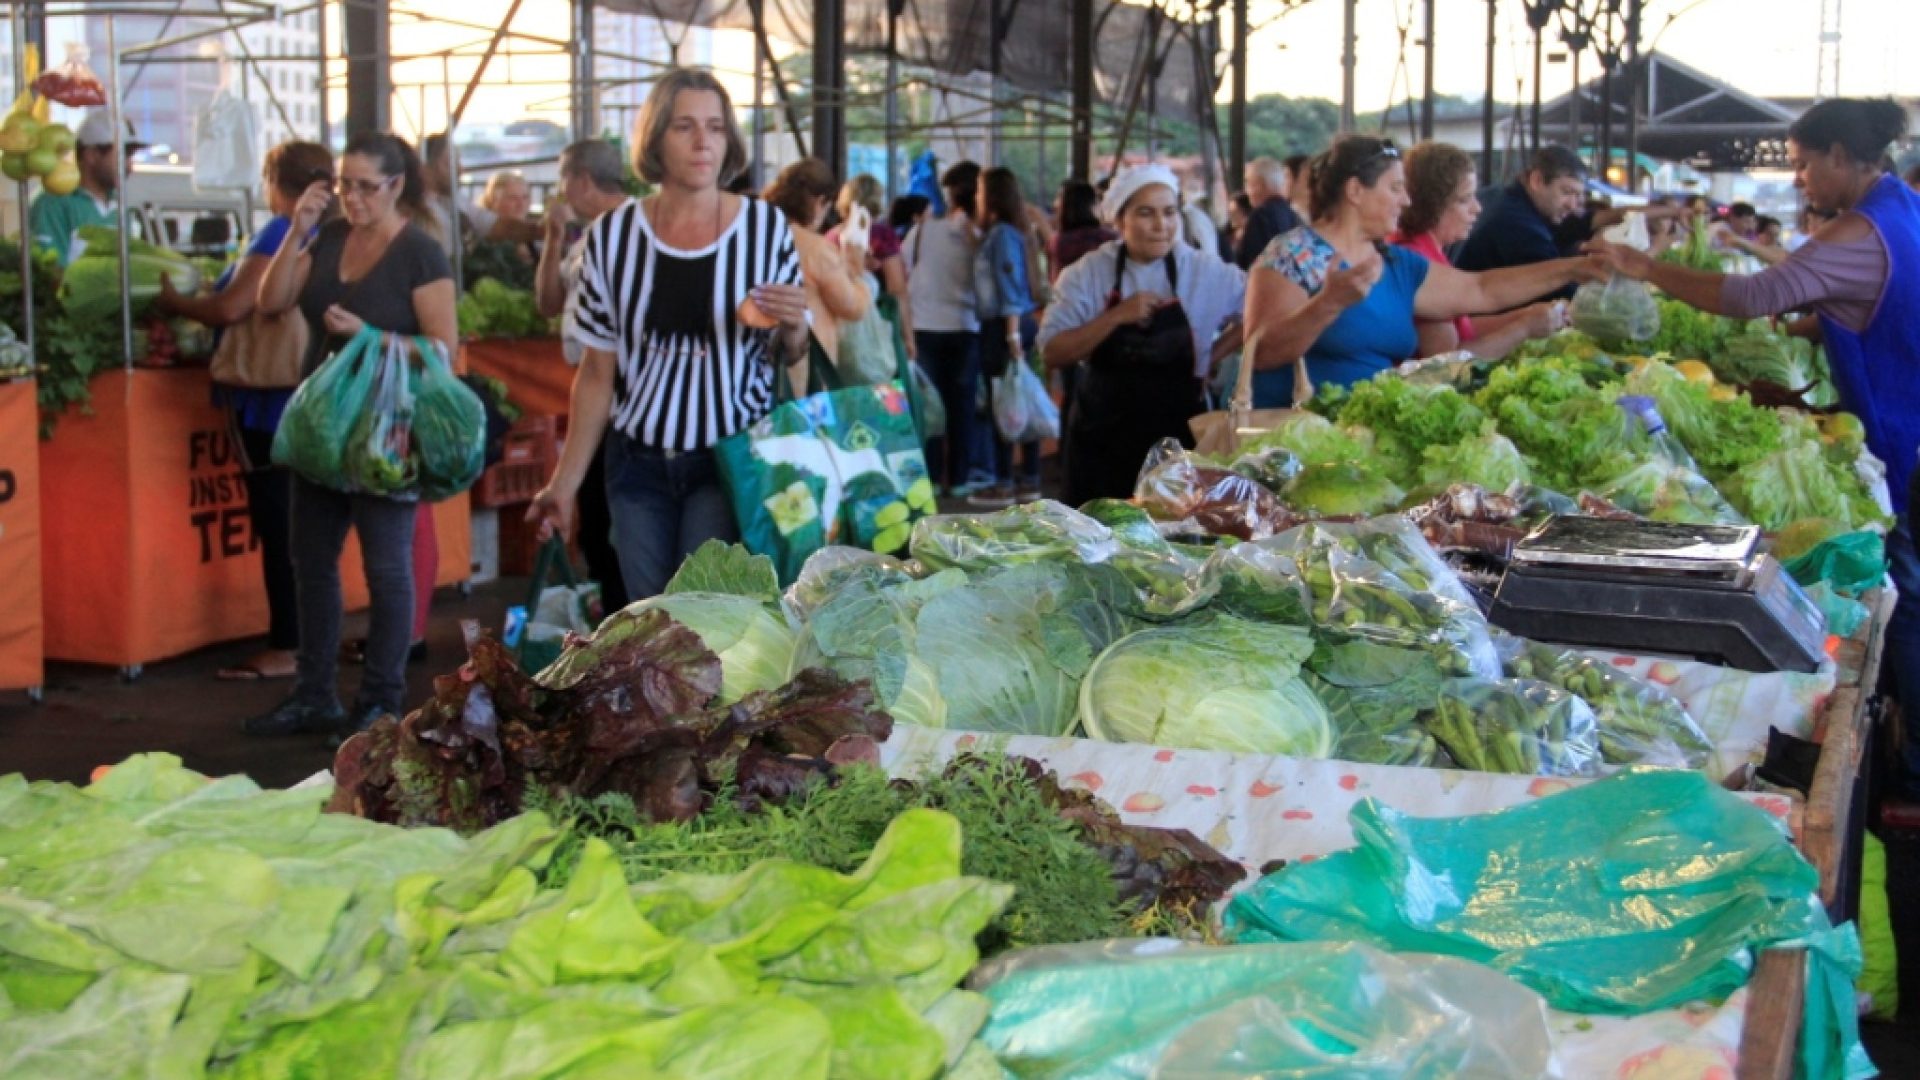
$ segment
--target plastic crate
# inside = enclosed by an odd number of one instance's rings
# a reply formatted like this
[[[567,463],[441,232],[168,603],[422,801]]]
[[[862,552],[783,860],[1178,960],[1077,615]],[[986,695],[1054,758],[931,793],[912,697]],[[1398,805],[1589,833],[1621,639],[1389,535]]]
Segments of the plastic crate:
[[[502,460],[484,471],[475,489],[474,503],[481,507],[496,508],[530,501],[550,478],[558,457],[557,422],[553,416],[527,416],[516,422],[505,437]]]

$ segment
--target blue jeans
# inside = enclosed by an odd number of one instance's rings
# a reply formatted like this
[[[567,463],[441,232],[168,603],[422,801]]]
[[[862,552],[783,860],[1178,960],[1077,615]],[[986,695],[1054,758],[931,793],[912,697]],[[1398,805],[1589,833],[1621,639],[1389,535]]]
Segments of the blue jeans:
[[[604,445],[607,498],[612,520],[613,538],[628,599],[634,601],[659,595],[685,558],[708,539],[738,540],[738,527],[727,492],[721,482],[714,453],[710,450],[673,453],[644,447],[619,432],[609,431]]]
[[[353,711],[375,706],[402,715],[406,690],[405,667],[412,636],[415,602],[412,563],[412,547],[418,503],[360,494],[343,494],[294,476],[291,505],[291,555],[296,580],[299,627],[297,699],[320,706],[335,704],[343,603],[338,565],[349,527],[358,533],[370,602],[365,664]]]
[[[976,429],[975,400],[980,378],[980,363],[977,334],[969,332],[915,331],[917,360],[938,389],[946,414],[946,431],[943,437],[928,440],[926,451],[929,475],[942,487],[952,487],[968,482]]]

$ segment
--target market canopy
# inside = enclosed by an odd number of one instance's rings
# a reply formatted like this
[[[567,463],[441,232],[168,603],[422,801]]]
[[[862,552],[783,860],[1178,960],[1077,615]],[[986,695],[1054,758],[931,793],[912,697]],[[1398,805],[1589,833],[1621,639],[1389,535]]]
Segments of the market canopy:
[[[1610,114],[1617,141],[1622,146],[1637,79],[1645,73],[1644,108],[1640,116],[1639,150],[1653,157],[1684,162],[1710,172],[1784,167],[1786,160],[1785,138],[1796,113],[1783,106],[1747,93],[1657,52],[1616,70],[1611,80],[1594,79],[1579,87],[1579,122],[1583,132],[1597,132],[1604,116]],[[1542,136],[1553,141],[1570,141],[1573,95],[1568,93],[1542,107]]]
[[[1210,19],[1189,22],[1168,15],[1162,6],[1149,7],[1115,0],[1095,0],[1095,90],[1097,99],[1124,106],[1138,97],[1140,106],[1164,115],[1192,116],[1197,102],[1212,102],[1219,83],[1214,58],[1219,50],[1218,24]],[[894,0],[898,5],[896,33],[901,61],[948,75],[969,76],[992,70],[992,0]],[[1051,95],[1069,92],[1071,43],[1071,5],[1057,0],[999,0],[1008,6],[999,71],[1008,84],[1031,94]],[[624,0],[601,0],[601,8],[645,15],[669,24],[752,31],[756,5],[763,13],[766,33],[803,49],[811,49],[814,11],[809,0]],[[887,48],[888,0],[845,0],[845,47],[851,52],[881,52]],[[1157,66],[1160,74],[1150,103],[1140,83],[1143,77]]]

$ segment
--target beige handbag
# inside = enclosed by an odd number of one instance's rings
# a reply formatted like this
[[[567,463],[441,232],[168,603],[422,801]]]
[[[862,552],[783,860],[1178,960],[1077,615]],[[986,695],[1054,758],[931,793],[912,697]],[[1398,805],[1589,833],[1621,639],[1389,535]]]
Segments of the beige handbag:
[[[258,389],[291,389],[301,383],[301,369],[309,343],[310,329],[302,311],[296,306],[277,314],[269,315],[256,308],[249,318],[226,328],[210,363],[210,377],[217,384]]]
[[[1233,393],[1227,409],[1210,411],[1188,421],[1199,453],[1222,456],[1231,455],[1243,441],[1272,429],[1298,411],[1298,407],[1310,399],[1313,392],[1304,356],[1294,363],[1294,408],[1257,410],[1252,407],[1253,358],[1260,331],[1243,343],[1241,361]]]

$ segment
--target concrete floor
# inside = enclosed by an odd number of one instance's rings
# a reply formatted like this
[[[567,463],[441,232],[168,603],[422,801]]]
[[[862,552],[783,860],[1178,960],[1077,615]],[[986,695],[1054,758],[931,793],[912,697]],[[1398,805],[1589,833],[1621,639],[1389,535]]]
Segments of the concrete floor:
[[[31,706],[19,692],[0,691],[0,774],[20,772],[31,778],[84,782],[94,766],[114,763],[137,751],[164,750],[179,755],[189,767],[211,775],[246,773],[265,786],[287,786],[330,766],[333,755],[319,736],[260,740],[240,733],[243,718],[272,708],[290,688],[290,682],[231,683],[214,680],[213,671],[248,657],[258,643],[246,642],[213,647],[147,667],[141,679],[127,684],[112,669],[60,663],[50,666],[44,704]],[[1901,956],[1904,1009],[1898,1024],[1866,1024],[1862,1034],[1884,1078],[1920,1078],[1920,833],[1880,830],[1888,849],[1890,903]],[[509,605],[524,601],[525,581],[514,579],[478,586],[469,597],[445,588],[436,596],[426,660],[409,668],[409,708],[427,698],[433,675],[454,669],[464,656],[459,623],[469,618],[497,631]],[[350,699],[358,669],[342,670],[342,697]],[[363,617],[348,617],[348,634],[361,633]]]

